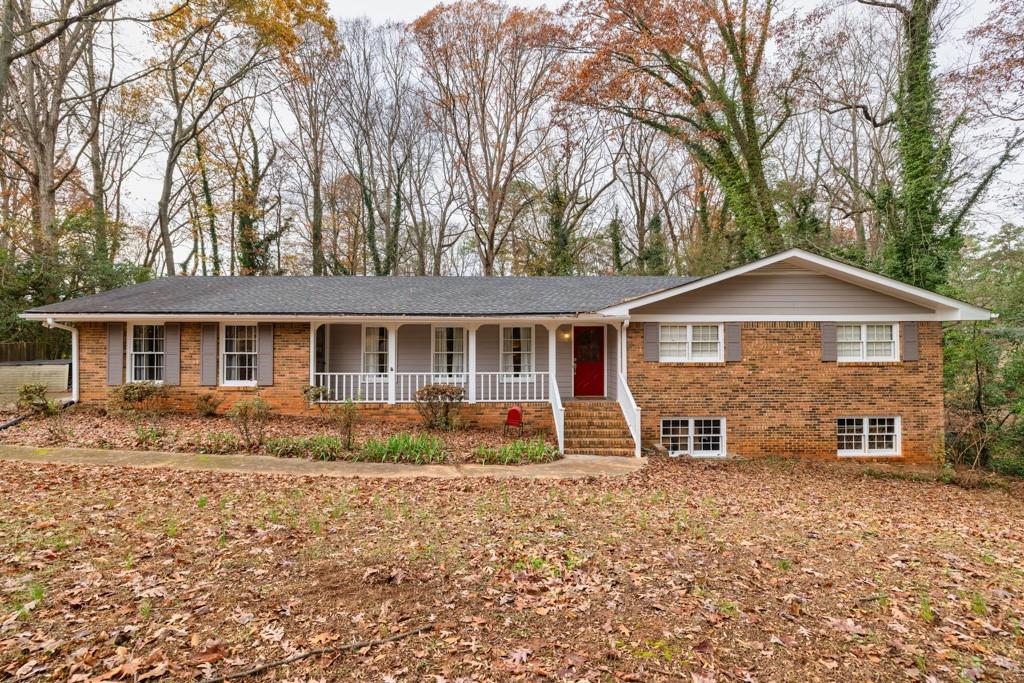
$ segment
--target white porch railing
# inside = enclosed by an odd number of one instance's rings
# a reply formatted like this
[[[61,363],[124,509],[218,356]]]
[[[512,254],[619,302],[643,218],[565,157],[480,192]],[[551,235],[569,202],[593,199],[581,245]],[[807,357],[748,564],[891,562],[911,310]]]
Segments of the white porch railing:
[[[555,375],[551,374],[549,378],[550,401],[552,409],[559,453],[564,453],[564,407],[561,400]]]
[[[427,372],[412,373],[394,373],[394,398],[390,396],[389,373],[314,373],[315,385],[327,388],[327,394],[323,402],[343,402],[348,400],[361,403],[414,402],[417,389],[430,384],[452,384],[466,387],[468,400],[470,382],[476,382],[476,402],[549,402],[550,391],[548,371],[517,374],[499,372],[443,374]]]
[[[641,410],[635,400],[623,374],[617,372],[617,399],[622,411],[635,444],[635,456],[640,458],[641,452]]]

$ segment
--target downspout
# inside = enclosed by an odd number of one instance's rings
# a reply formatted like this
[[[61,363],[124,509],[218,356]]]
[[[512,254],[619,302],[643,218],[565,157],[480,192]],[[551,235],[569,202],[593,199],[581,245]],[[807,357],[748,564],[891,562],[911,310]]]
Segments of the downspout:
[[[78,403],[79,399],[79,330],[75,327],[55,322],[52,317],[47,317],[44,324],[47,328],[54,329],[62,329],[70,332],[72,339],[72,392],[70,404]]]

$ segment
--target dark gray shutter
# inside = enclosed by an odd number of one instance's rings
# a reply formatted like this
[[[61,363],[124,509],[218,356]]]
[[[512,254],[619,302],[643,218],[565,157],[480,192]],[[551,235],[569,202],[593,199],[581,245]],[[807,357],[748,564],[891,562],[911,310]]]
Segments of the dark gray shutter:
[[[836,323],[832,322],[823,322],[820,324],[821,336],[821,361],[833,362],[837,360],[837,340]]]
[[[660,332],[659,323],[653,322],[644,323],[644,335],[643,342],[645,361],[656,362],[659,360],[659,336]]]
[[[163,384],[170,386],[180,386],[180,323],[166,323],[164,326],[164,359]]]
[[[741,329],[741,323],[735,322],[725,323],[725,362],[738,362],[742,360]]]
[[[218,345],[218,325],[214,323],[204,323],[201,330],[200,351],[200,385],[205,386],[214,386],[218,385],[217,376],[217,365],[219,352]]]
[[[917,322],[904,322],[900,324],[902,339],[902,360],[907,361],[918,361],[920,357],[919,352],[919,331]]]
[[[259,323],[257,329],[258,335],[257,353],[257,386],[273,386],[274,338],[274,323]]]
[[[125,323],[107,323],[107,385],[119,385],[123,383],[123,378],[125,361],[124,348],[124,337]]]

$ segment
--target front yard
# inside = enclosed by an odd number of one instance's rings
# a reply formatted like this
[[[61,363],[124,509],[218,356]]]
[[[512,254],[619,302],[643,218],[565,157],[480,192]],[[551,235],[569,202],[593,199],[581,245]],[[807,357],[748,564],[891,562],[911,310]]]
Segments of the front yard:
[[[547,434],[503,434],[501,429],[460,428],[449,430],[432,430],[419,426],[398,427],[388,422],[361,418],[354,424],[351,445],[347,447],[336,425],[327,417],[268,416],[261,445],[255,449],[247,449],[235,422],[222,415],[201,416],[193,413],[166,411],[111,411],[78,404],[55,416],[32,415],[26,421],[0,432],[0,443],[39,447],[69,446],[73,447],[162,451],[207,454],[239,453],[249,450],[266,455],[327,460],[399,461],[415,463],[451,463],[514,464],[549,461],[558,457],[553,439]]]
[[[293,652],[383,637],[429,624],[434,629],[379,647],[313,657],[261,674],[263,680],[677,680],[1020,680],[1024,675],[1024,515],[1017,492],[878,478],[848,468],[791,462],[701,463],[655,459],[647,469],[629,477],[575,481],[420,480],[397,482],[0,463],[0,559],[3,565],[0,626],[0,672],[17,680],[200,680],[289,657]]]

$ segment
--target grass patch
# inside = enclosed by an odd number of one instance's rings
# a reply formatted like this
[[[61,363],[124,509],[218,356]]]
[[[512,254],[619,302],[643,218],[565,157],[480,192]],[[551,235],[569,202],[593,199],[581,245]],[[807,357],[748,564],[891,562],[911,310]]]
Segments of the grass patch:
[[[264,451],[269,455],[277,457],[288,457],[307,458],[320,461],[334,461],[342,458],[345,452],[343,441],[338,437],[327,435],[315,435],[307,437],[280,437],[267,440],[264,446]]]
[[[474,449],[472,461],[483,465],[514,465],[548,463],[556,460],[560,457],[557,448],[538,438],[529,440],[519,440],[494,448],[483,446]]]
[[[383,440],[379,439],[370,439],[365,442],[360,450],[351,455],[353,460],[369,462],[383,462],[417,464],[444,464],[448,457],[441,439],[433,435],[400,433]]]

